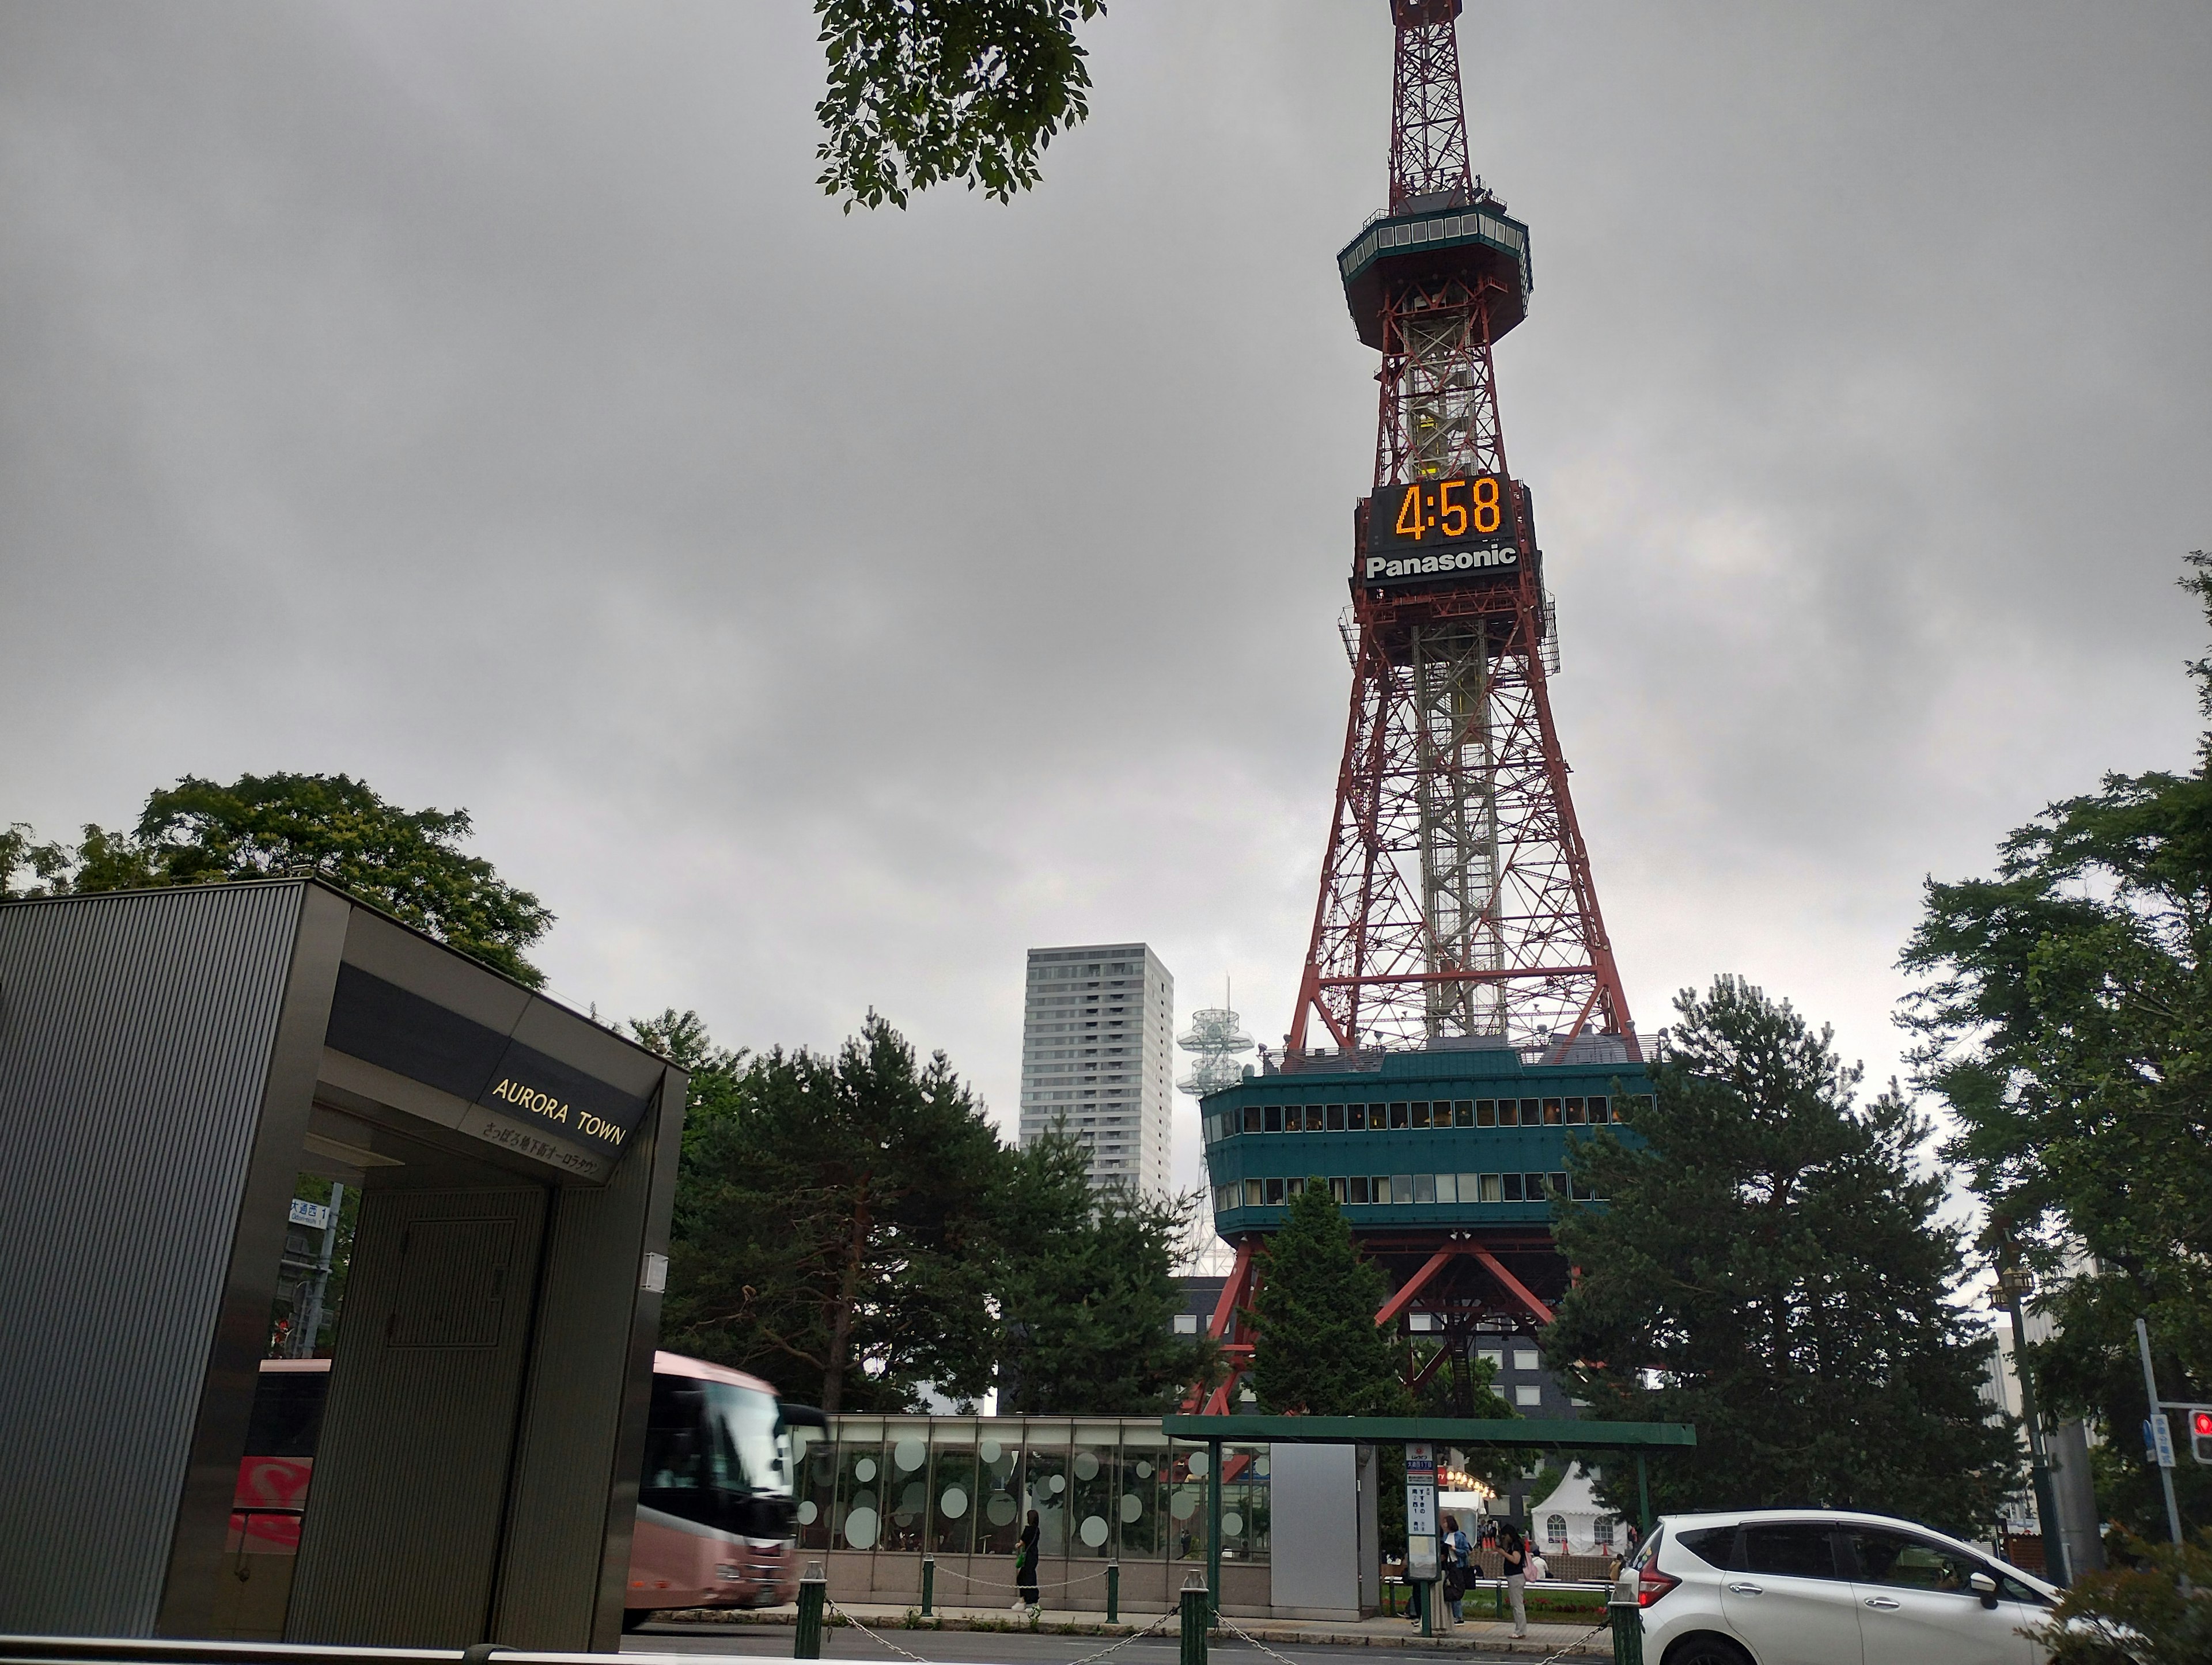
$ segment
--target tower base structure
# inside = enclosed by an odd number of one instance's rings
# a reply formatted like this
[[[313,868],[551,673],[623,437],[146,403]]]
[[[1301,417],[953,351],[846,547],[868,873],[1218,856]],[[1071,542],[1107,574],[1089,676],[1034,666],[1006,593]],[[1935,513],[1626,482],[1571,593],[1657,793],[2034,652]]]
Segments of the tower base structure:
[[[1235,1267],[1208,1329],[1223,1347],[1231,1372],[1203,1401],[1207,1414],[1233,1411],[1255,1340],[1246,1315],[1266,1273],[1266,1243],[1282,1225],[1291,1200],[1310,1185],[1324,1184],[1346,1213],[1360,1250],[1382,1267],[1390,1294],[1374,1318],[1405,1340],[1407,1385],[1426,1390],[1441,1375],[1455,1387],[1450,1400],[1471,1400],[1477,1339],[1533,1335],[1548,1322],[1573,1277],[1550,1227],[1557,1199],[1599,1202],[1570,1180],[1565,1157],[1570,1143],[1607,1132],[1633,1146],[1636,1109],[1653,1094],[1650,1079],[1625,1037],[1597,1036],[1524,1055],[1501,1040],[1478,1038],[1428,1050],[1290,1055],[1200,1102],[1216,1232],[1237,1249]]]

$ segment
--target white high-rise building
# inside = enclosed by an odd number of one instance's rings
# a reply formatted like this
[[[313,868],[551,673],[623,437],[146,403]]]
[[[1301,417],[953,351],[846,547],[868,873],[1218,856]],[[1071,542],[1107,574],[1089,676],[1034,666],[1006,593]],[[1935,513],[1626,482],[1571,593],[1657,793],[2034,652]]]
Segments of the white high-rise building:
[[[1137,943],[1032,949],[1028,954],[1019,1139],[1025,1147],[1060,1120],[1090,1152],[1092,1185],[1121,1182],[1163,1197],[1171,1194],[1173,978],[1146,944]]]

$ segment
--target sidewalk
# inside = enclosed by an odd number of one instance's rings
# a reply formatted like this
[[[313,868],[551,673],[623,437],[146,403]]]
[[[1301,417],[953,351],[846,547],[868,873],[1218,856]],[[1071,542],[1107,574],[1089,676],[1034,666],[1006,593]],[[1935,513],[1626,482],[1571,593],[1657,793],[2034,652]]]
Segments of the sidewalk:
[[[1510,1620],[1469,1617],[1441,1636],[1422,1637],[1419,1626],[1402,1618],[1381,1617],[1355,1621],[1243,1618],[1232,1613],[1224,1617],[1246,1636],[1273,1645],[1295,1644],[1453,1652],[1476,1650],[1542,1656],[1565,1650],[1569,1658],[1612,1658],[1611,1643],[1596,1614],[1589,1623],[1530,1622],[1526,1638],[1515,1639]],[[921,1620],[915,1605],[838,1604],[838,1610],[894,1638],[908,1628],[1118,1636],[1145,1629],[1164,1618],[1158,1634],[1171,1640],[1177,1632],[1174,1616],[1125,1608],[1121,1624],[1108,1626],[1101,1611],[1047,1608],[1034,1625],[1002,1608],[939,1607],[929,1620]],[[688,1627],[721,1625],[793,1625],[795,1607],[762,1609],[690,1609],[668,1613],[665,1621]],[[1234,1643],[1236,1634],[1224,1629],[1212,1633],[1218,1641]]]

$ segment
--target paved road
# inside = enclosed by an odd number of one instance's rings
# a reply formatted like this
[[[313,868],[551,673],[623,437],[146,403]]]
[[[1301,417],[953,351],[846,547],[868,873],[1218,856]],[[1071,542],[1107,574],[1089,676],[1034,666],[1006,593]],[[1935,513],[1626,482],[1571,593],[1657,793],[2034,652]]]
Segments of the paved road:
[[[897,1645],[927,1661],[973,1662],[976,1665],[1067,1665],[1108,1645],[1109,1638],[1011,1632],[895,1630],[888,1634]],[[742,1625],[652,1626],[623,1638],[624,1652],[738,1655],[789,1659],[793,1639],[791,1627]],[[1298,1665],[1378,1665],[1377,1650],[1316,1644],[1270,1644]],[[834,1626],[824,1634],[823,1658],[865,1662],[869,1665],[900,1665],[897,1657],[853,1631]],[[1446,1653],[1401,1653],[1410,1665],[1532,1665],[1541,1655],[1455,1650]],[[1172,1631],[1131,1642],[1109,1656],[1114,1665],[1174,1665],[1179,1652],[1177,1638]],[[1271,1665],[1267,1655],[1242,1642],[1213,1642],[1208,1656],[1228,1665]]]

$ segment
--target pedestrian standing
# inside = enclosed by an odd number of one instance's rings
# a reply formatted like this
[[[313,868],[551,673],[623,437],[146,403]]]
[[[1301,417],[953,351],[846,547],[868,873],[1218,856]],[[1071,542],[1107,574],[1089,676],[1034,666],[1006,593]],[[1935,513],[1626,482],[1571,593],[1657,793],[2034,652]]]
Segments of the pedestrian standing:
[[[1509,1521],[1500,1528],[1499,1538],[1503,1565],[1516,1638],[1527,1636],[1525,1589],[1528,1555],[1516,1524]]]
[[[1447,1559],[1447,1589],[1450,1597],[1453,1618],[1464,1620],[1463,1601],[1468,1587],[1474,1570],[1474,1545],[1454,1514],[1443,1516],[1444,1545]]]
[[[1036,1617],[1041,1611],[1039,1579],[1037,1571],[1041,1530],[1039,1512],[1033,1509],[1028,1511],[1024,1526],[1020,1536],[1016,1565],[1018,1596],[1014,1607],[1018,1613],[1026,1608],[1030,1616]]]

